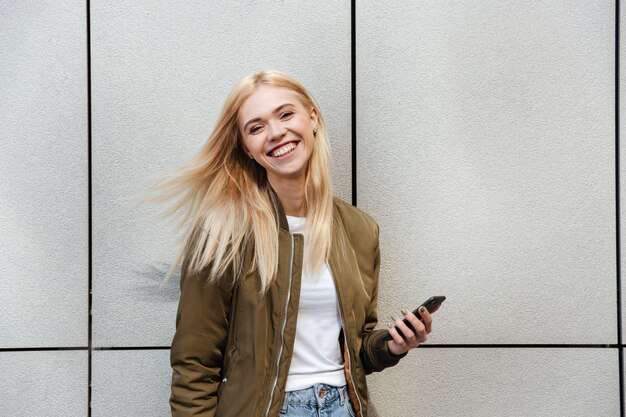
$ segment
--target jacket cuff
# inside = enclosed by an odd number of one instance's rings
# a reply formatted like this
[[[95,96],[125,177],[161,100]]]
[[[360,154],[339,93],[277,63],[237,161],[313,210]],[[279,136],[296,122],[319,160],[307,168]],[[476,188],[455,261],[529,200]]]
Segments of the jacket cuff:
[[[385,330],[381,330],[372,336],[372,340],[371,344],[372,352],[373,356],[382,368],[390,367],[395,365],[403,358],[408,354],[408,351],[400,355],[395,355],[389,350],[387,341],[383,340],[387,332]]]

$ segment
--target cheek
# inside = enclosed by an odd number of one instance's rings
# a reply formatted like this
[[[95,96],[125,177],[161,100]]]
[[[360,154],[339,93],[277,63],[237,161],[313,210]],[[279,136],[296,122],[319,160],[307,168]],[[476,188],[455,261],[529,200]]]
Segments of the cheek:
[[[264,154],[264,142],[262,138],[258,137],[251,137],[253,138],[248,138],[243,141],[244,149],[248,153],[252,153],[257,155]]]
[[[249,136],[245,138],[240,141],[241,144],[243,149],[247,152],[253,151],[255,147],[254,145],[254,141],[250,140]]]

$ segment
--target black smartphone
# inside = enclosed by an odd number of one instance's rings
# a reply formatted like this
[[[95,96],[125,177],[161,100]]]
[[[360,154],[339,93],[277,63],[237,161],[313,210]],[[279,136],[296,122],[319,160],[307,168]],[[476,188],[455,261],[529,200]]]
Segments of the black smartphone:
[[[430,314],[435,310],[435,309],[441,305],[446,298],[445,296],[433,296],[423,303],[417,308],[413,312],[417,317],[417,318],[421,320],[421,317],[419,313],[419,307],[424,306]],[[405,318],[402,322],[410,329],[414,331],[414,329],[408,320]],[[388,332],[383,339],[385,341],[392,340],[392,336]],[[396,325],[394,329],[396,329],[400,335],[404,337],[402,332]]]

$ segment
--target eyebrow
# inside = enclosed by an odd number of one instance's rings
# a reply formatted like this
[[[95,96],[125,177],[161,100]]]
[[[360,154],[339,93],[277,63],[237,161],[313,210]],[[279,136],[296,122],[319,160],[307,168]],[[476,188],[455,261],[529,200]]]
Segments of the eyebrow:
[[[285,107],[290,106],[294,106],[294,104],[287,102],[289,103],[285,103],[279,106],[273,110],[273,113],[276,113],[283,109]],[[262,119],[260,118],[256,118],[249,120],[244,126],[244,131],[246,130],[248,125],[254,122],[260,121]]]

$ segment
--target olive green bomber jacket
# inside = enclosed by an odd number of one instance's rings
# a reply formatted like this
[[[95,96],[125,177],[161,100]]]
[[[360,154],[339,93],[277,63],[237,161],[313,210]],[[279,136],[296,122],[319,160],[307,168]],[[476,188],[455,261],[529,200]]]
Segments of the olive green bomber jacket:
[[[276,207],[279,226],[279,263],[276,279],[265,296],[259,296],[260,282],[256,271],[248,272],[232,289],[230,283],[208,284],[202,277],[188,275],[184,263],[181,275],[181,293],[176,320],[176,331],[171,348],[172,381],[170,403],[173,417],[277,417],[280,411],[294,345],[301,282],[304,238],[301,234],[291,234],[281,205],[272,189],[271,195]],[[383,339],[386,330],[374,330],[377,324],[378,279],[380,261],[378,226],[372,217],[335,197],[333,211],[333,245],[328,263],[336,284],[343,330],[340,339],[344,357],[346,378],[353,406],[358,417],[366,417],[368,404],[366,375],[396,364],[405,355],[395,356],[390,353]],[[346,251],[340,251],[335,242],[347,242]],[[246,252],[246,261],[251,262],[252,255]]]

